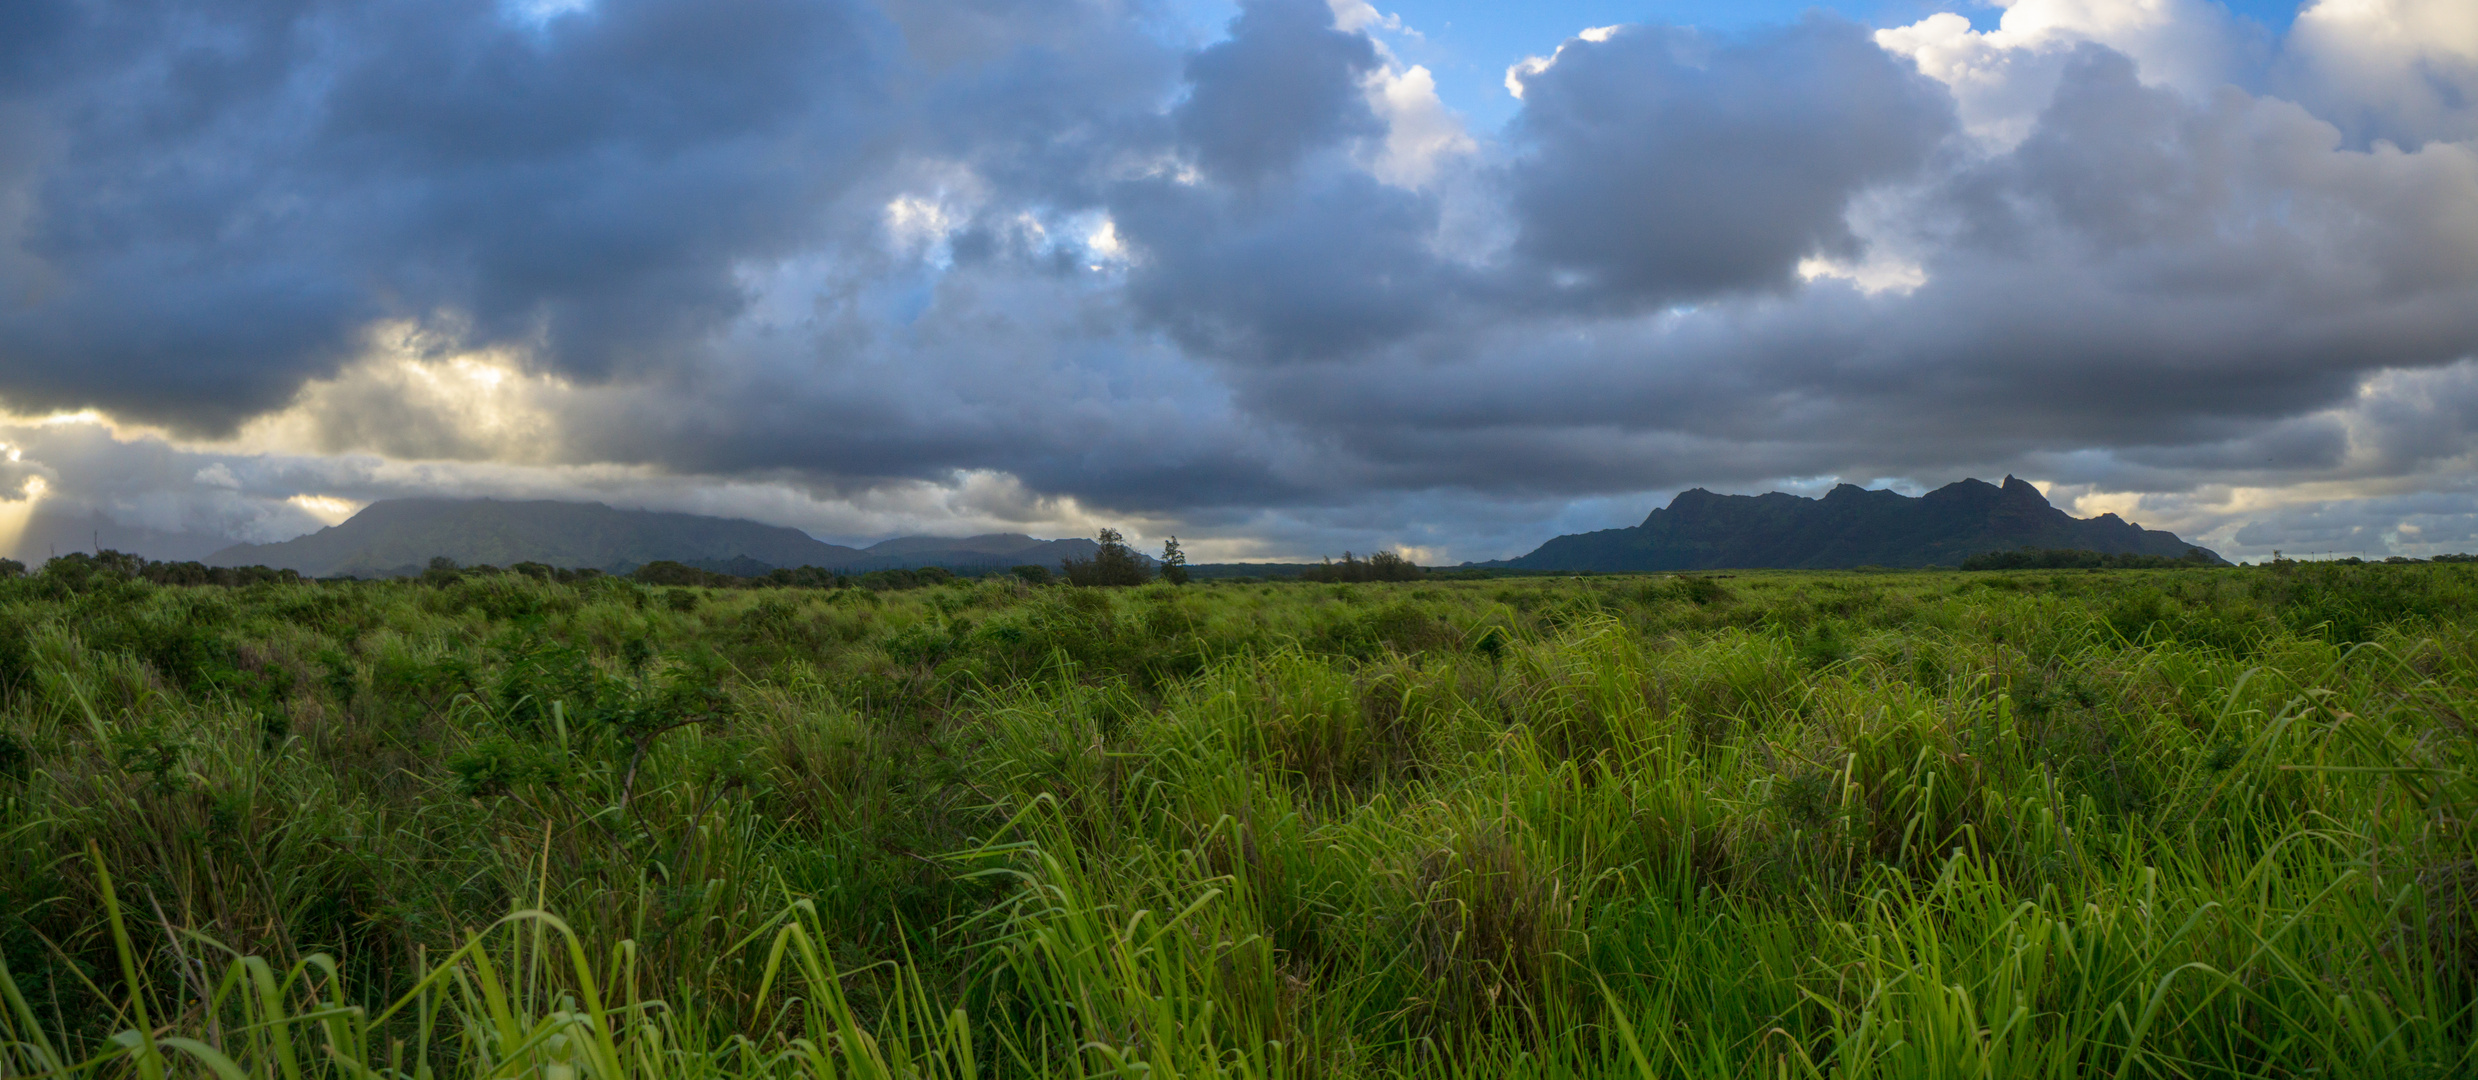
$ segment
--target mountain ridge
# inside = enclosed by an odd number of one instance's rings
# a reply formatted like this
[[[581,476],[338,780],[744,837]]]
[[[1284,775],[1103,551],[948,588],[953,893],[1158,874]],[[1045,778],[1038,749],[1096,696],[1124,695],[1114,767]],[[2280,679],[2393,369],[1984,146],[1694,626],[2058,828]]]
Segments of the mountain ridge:
[[[266,544],[234,544],[204,559],[211,566],[264,565],[317,577],[397,575],[423,566],[440,555],[464,564],[511,565],[522,561],[623,573],[650,562],[667,560],[745,576],[774,568],[808,566],[851,572],[933,566],[970,570],[1032,562],[1052,566],[1067,557],[1089,557],[1097,543],[1087,539],[1041,540],[1023,534],[1003,533],[960,538],[898,537],[863,549],[823,542],[797,529],[745,520],[677,512],[617,509],[601,503],[531,500],[410,498],[374,502],[343,522],[300,537]]]
[[[2080,520],[2051,505],[2036,487],[2009,474],[2000,486],[1968,478],[1916,497],[1843,483],[1817,499],[1777,492],[1754,496],[1717,494],[1701,488],[1686,490],[1635,526],[1558,536],[1521,557],[1472,565],[1521,569],[1629,571],[1951,566],[1978,552],[2034,547],[2182,557],[2195,546],[2167,531],[2145,529],[2112,513]],[[2226,561],[2201,548],[2215,565]]]

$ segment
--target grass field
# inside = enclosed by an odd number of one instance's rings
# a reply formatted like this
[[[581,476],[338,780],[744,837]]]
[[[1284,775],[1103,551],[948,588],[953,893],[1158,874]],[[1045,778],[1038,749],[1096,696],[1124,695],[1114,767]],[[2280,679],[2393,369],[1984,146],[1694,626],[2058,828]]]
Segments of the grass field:
[[[970,581],[913,590],[692,590],[482,574],[450,582],[172,587],[56,572],[0,583],[0,990],[0,1074],[162,1077],[1208,1076],[2452,1077],[2478,1075],[2478,778],[2478,566],[2284,565],[2222,570],[1605,577],[1340,585],[1224,583],[1103,590]]]

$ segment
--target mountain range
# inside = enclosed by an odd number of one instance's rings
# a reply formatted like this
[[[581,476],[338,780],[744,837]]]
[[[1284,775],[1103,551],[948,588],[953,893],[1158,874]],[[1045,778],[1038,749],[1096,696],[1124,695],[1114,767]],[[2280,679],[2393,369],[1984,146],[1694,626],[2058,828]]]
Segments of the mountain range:
[[[1012,532],[959,538],[906,536],[859,548],[822,542],[797,529],[743,520],[555,501],[400,499],[373,503],[343,523],[292,540],[226,547],[203,560],[214,566],[267,565],[318,577],[377,577],[417,573],[440,555],[464,565],[534,562],[623,573],[657,560],[675,561],[712,571],[752,576],[777,568],[810,566],[847,572],[928,567],[979,570],[1091,557],[1099,546],[1090,539],[1041,540]],[[1917,497],[1843,484],[1817,500],[1778,492],[1757,496],[1720,495],[1699,488],[1684,492],[1636,526],[1556,537],[1518,559],[1468,565],[1534,570],[1669,571],[1733,568],[1828,568],[1956,565],[1973,553],[2031,547],[2184,557],[2194,547],[2170,532],[2145,529],[2111,514],[2080,520],[2049,504],[2035,486],[2008,475],[2001,486],[1967,479]]]
[[[2142,528],[2111,513],[2080,520],[2051,505],[2035,486],[2008,475],[2001,486],[1968,478],[1916,497],[1842,483],[1819,499],[1774,492],[1758,496],[1721,495],[1699,488],[1684,492],[1636,526],[1559,536],[1520,558],[1474,565],[1538,570],[1671,571],[1735,568],[1822,568],[1952,566],[1972,554],[2028,547],[2183,557],[2196,548],[2170,532]],[[2204,551],[2212,563],[2225,564],[2215,553]]]
[[[623,573],[650,562],[667,559],[718,572],[756,575],[775,568],[811,566],[849,572],[933,566],[962,570],[1035,563],[1054,568],[1065,557],[1089,558],[1099,546],[1090,539],[1041,540],[1020,534],[992,534],[962,538],[902,537],[861,548],[826,543],[794,528],[684,513],[616,509],[602,504],[543,501],[403,499],[374,502],[346,521],[311,534],[277,543],[232,545],[203,560],[213,566],[269,565],[317,577],[375,577],[416,573],[439,555],[465,565],[529,562]]]

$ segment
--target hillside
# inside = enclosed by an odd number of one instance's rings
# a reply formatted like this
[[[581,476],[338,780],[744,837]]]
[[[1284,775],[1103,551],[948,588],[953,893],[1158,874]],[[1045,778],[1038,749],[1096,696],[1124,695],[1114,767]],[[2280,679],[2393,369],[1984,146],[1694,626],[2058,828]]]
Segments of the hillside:
[[[1655,510],[1638,526],[1556,537],[1525,556],[1487,565],[1526,569],[1616,571],[1669,571],[1733,568],[1843,568],[1861,566],[1908,567],[1955,565],[1970,554],[2023,547],[2074,549],[2181,557],[2194,547],[2170,532],[2145,529],[2111,514],[2080,520],[2052,506],[2033,485],[2008,475],[2001,487],[1968,478],[1918,497],[1842,484],[1818,500],[1776,492],[1758,496],[1719,495],[1699,488],[1679,494],[1668,507]]]
[[[865,557],[857,549],[821,542],[796,529],[692,514],[615,509],[601,504],[536,501],[406,499],[375,502],[344,523],[279,543],[234,545],[205,560],[215,566],[262,564],[318,576],[376,576],[424,567],[436,555],[465,564],[507,565],[528,561],[560,566],[624,570],[659,559],[718,564],[742,558],[771,566],[835,565]]]
[[[811,566],[854,572],[932,566],[971,570],[1033,562],[1052,567],[1065,557],[1088,557],[1097,545],[1086,539],[1046,541],[1019,534],[993,534],[964,538],[902,537],[861,549],[822,542],[796,529],[750,521],[679,513],[616,509],[600,504],[536,501],[409,499],[376,502],[341,524],[284,542],[227,546],[204,560],[214,566],[268,565],[319,577],[392,575],[416,571],[441,555],[465,565],[529,562],[621,572],[658,560],[672,560],[724,573],[757,574],[773,568]]]
[[[1001,568],[1027,564],[1041,565],[1054,570],[1067,558],[1091,558],[1099,546],[1095,540],[1083,538],[1042,540],[1014,532],[958,538],[915,536],[894,538],[862,549],[862,558],[838,568],[864,570],[936,566],[957,570]]]

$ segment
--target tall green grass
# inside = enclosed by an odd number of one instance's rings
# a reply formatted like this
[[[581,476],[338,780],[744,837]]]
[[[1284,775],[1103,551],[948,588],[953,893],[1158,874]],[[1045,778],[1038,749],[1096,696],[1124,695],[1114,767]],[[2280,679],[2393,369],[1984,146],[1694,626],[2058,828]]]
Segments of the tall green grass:
[[[910,591],[695,591],[485,575],[444,583],[165,588],[106,579],[0,582],[0,1073],[91,1077],[1150,1076],[2445,1077],[2478,1074],[2478,849],[2471,836],[2478,576],[2459,566],[2276,567],[2252,570],[1758,575],[1088,590],[976,581]]]

